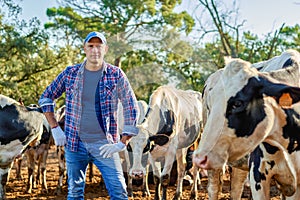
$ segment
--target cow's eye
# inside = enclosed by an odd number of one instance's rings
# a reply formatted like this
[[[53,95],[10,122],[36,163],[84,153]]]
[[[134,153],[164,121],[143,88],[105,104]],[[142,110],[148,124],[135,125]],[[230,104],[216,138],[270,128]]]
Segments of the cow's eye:
[[[239,113],[244,112],[245,108],[246,110],[246,106],[245,102],[244,102],[240,100],[235,100],[237,101],[234,101],[231,107],[231,114],[235,113]]]
[[[236,109],[242,106],[242,101],[235,101],[232,106],[232,109]]]
[[[243,112],[246,107],[245,106],[244,102],[240,100],[237,100],[233,101],[230,103],[226,112],[228,115],[232,115],[231,114]]]

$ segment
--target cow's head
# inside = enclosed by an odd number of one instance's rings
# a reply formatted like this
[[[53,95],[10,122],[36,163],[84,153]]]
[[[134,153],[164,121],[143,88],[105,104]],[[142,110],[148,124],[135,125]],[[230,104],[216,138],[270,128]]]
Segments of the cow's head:
[[[277,83],[274,79],[269,78],[261,74],[255,69],[250,67],[250,63],[237,59],[228,64],[220,75],[219,80],[213,84],[213,87],[207,86],[211,90],[206,93],[206,98],[210,101],[207,103],[209,112],[200,143],[199,148],[194,154],[194,161],[199,167],[208,169],[211,168],[222,168],[227,161],[234,161],[244,156],[250,152],[270,134],[271,130],[276,126],[282,126],[286,123],[285,120],[274,121],[276,115],[280,115],[284,116],[284,112],[281,108],[278,103],[282,102],[281,95],[286,94],[289,96],[292,103],[300,101],[300,89],[286,85]]]
[[[167,107],[165,103],[163,104],[157,101],[162,99],[152,94],[147,112],[143,121],[140,125],[138,125],[139,130],[139,134],[131,139],[127,147],[128,152],[133,154],[133,165],[128,174],[135,178],[140,178],[145,175],[146,171],[141,162],[142,160],[142,155],[155,152],[156,156],[163,155],[166,151],[166,145],[169,141],[169,137],[173,132],[173,126],[175,121],[174,112]]]

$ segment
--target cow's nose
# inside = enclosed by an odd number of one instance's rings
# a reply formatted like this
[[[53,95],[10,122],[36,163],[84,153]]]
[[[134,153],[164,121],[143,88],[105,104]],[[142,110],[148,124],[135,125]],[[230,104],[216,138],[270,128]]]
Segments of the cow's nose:
[[[134,178],[143,178],[144,174],[143,171],[139,170],[133,170],[130,175]]]
[[[211,169],[210,163],[207,156],[193,155],[193,163],[197,165],[199,167],[203,169]]]

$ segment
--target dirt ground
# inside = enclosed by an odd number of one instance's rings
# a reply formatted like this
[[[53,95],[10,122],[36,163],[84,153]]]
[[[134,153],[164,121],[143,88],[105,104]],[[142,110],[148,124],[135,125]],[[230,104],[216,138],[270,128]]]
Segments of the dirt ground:
[[[7,192],[6,190],[7,199],[22,200],[37,200],[50,199],[61,200],[66,199],[67,195],[67,188],[66,183],[63,187],[62,195],[56,195],[55,190],[57,185],[58,177],[58,165],[55,152],[55,147],[52,147],[49,153],[47,167],[47,177],[48,193],[43,193],[42,191],[41,184],[36,187],[30,195],[26,193],[27,172],[26,163],[26,159],[23,160],[22,167],[22,172],[23,180],[16,180],[16,171],[14,167],[11,171],[10,179],[7,185]],[[85,192],[85,200],[110,200],[105,189],[101,189],[100,185],[101,179],[98,170],[95,170],[95,175],[92,181],[87,181]],[[153,184],[149,185],[151,195],[152,196],[148,198],[142,197],[142,194],[139,190],[138,186],[134,185],[134,200],[149,199],[153,199],[155,190]],[[207,179],[203,178],[201,181],[201,187],[198,192],[198,199],[204,200],[208,200],[207,190],[206,189],[207,183]],[[229,189],[229,180],[225,180],[224,183],[222,192],[219,196],[220,200],[230,200]],[[189,199],[190,191],[190,186],[186,185],[185,184],[183,194],[183,200]],[[168,189],[168,199],[172,199],[174,195],[176,188],[175,186],[170,186]],[[250,196],[250,190],[246,186],[242,200],[248,200]],[[271,200],[280,200],[278,193],[275,192],[272,196]]]

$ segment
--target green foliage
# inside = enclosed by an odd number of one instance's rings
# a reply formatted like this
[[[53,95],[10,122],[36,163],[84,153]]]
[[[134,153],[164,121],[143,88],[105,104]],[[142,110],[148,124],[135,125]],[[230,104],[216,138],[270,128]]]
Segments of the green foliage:
[[[106,0],[65,0],[60,2],[60,7],[47,9],[48,22],[44,24],[44,29],[41,29],[39,19],[33,19],[28,22],[20,21],[15,17],[13,23],[9,24],[3,22],[3,16],[0,16],[0,65],[1,69],[0,76],[0,89],[1,93],[16,99],[21,97],[25,102],[25,104],[36,103],[45,88],[66,66],[81,62],[84,56],[82,49],[83,40],[88,32],[96,30],[105,32],[109,46],[109,51],[105,60],[121,67],[126,73],[138,98],[148,101],[149,97],[156,88],[165,84],[172,84],[181,89],[190,89],[202,91],[204,83],[208,76],[218,69],[224,67],[224,56],[229,55],[238,57],[253,63],[268,59],[289,48],[300,50],[300,25],[288,27],[284,25],[273,33],[268,33],[263,36],[259,36],[249,31],[240,32],[243,23],[239,24],[231,20],[233,11],[224,10],[214,1],[199,1],[205,10],[210,11],[211,21],[207,23],[210,27],[201,26],[204,33],[216,32],[213,40],[201,46],[192,44],[185,40],[185,36],[193,30],[196,18],[191,17],[186,11],[174,12],[175,7],[180,4],[182,0],[122,0],[118,1]],[[21,9],[13,0],[3,0],[2,5],[7,6],[11,16],[17,16]],[[59,107],[64,101],[64,96],[57,103]]]
[[[39,22],[34,20],[29,23],[22,22],[21,27],[18,28],[26,29],[28,32],[22,33],[13,26],[8,24],[4,24],[0,20],[0,27],[2,31],[0,33],[0,66],[2,70],[0,72],[0,89],[1,93],[17,100],[21,97],[25,104],[36,103],[45,88],[64,67],[69,64],[69,60],[76,60],[72,56],[76,58],[78,56],[78,52],[72,55],[70,51],[66,52],[66,48],[56,52],[49,48],[47,34],[39,28]]]

